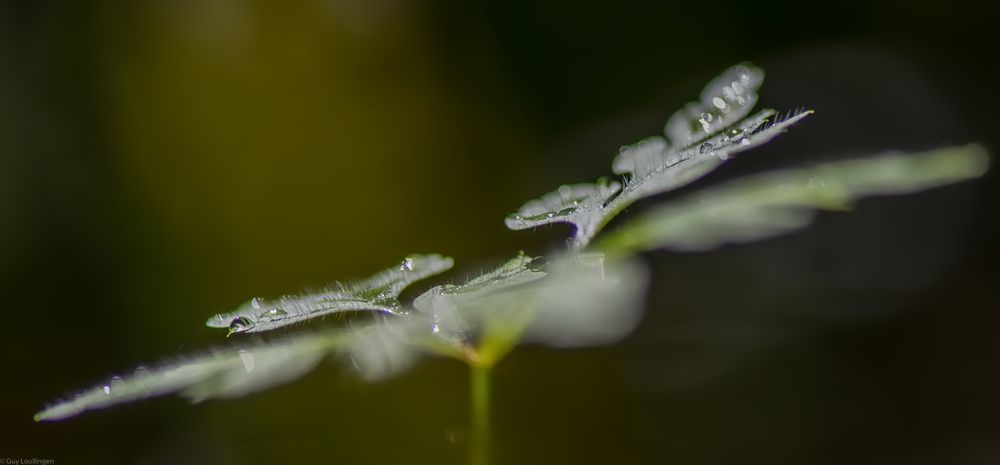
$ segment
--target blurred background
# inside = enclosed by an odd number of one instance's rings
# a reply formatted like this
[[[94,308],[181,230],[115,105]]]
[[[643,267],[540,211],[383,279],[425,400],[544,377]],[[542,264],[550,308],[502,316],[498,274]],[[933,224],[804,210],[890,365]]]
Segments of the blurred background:
[[[328,363],[300,381],[240,400],[191,405],[174,397],[141,402],[58,423],[34,424],[30,418],[44,403],[124,370],[224,343],[224,334],[201,329],[205,318],[259,295],[271,297],[373,272],[412,252],[440,252],[457,258],[454,281],[522,250],[540,254],[560,246],[569,228],[512,233],[501,220],[525,201],[566,182],[583,182],[606,174],[619,146],[659,132],[672,111],[698,95],[703,84],[734,63],[752,60],[769,73],[759,104],[779,109],[813,108],[817,114],[773,143],[735,160],[690,187],[642,207],[747,173],[895,150],[918,150],[976,141],[997,148],[998,67],[992,38],[999,7],[987,1],[665,2],[320,0],[283,2],[225,0],[89,1],[6,0],[0,4],[0,282],[3,298],[0,458],[54,459],[56,464],[87,463],[464,463],[467,445],[466,370],[454,361],[430,360],[400,378],[373,385],[360,382],[344,364]],[[636,334],[615,346],[573,351],[523,347],[494,372],[494,450],[497,464],[1000,464],[1000,345],[998,183],[995,169],[981,180],[912,195],[862,201],[853,213],[826,213],[806,232],[701,254],[647,253],[654,274],[646,317]]]

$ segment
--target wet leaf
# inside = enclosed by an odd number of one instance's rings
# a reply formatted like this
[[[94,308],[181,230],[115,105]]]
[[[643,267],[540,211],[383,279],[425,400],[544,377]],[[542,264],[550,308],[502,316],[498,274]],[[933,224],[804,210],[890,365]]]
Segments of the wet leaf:
[[[699,192],[679,201],[656,208],[631,221],[596,244],[596,248],[617,255],[627,255],[636,251],[657,248],[680,250],[707,250],[728,243],[748,242],[779,234],[806,226],[813,218],[817,209],[845,210],[854,199],[872,195],[906,193],[960,181],[978,176],[985,172],[988,160],[985,150],[976,144],[910,155],[889,155],[868,159],[828,163],[810,168],[788,170],[748,177]]]
[[[640,199],[672,190],[687,184],[709,173],[733,155],[765,143],[812,112],[799,112],[777,121],[775,110],[764,110],[751,117],[746,117],[757,101],[757,90],[763,81],[763,72],[749,64],[741,64],[729,69],[706,86],[699,101],[688,104],[669,118],[665,128],[667,138],[655,136],[622,148],[612,164],[613,173],[626,175],[624,185],[611,180],[596,184],[567,185],[539,199],[528,202],[505,221],[509,229],[525,229],[558,222],[574,224],[573,247],[583,249],[612,218]]]
[[[414,309],[430,318],[432,333],[449,340],[461,340],[476,327],[476,322],[471,318],[468,308],[484,297],[539,280],[547,274],[542,269],[544,257],[528,257],[522,253],[495,269],[485,273],[460,285],[448,284],[434,287],[416,298],[413,303]]]
[[[444,272],[453,266],[453,259],[436,254],[424,255],[413,254],[404,259],[401,264],[389,268],[363,281],[335,286],[318,293],[298,296],[288,296],[270,301],[254,298],[233,312],[215,315],[205,323],[209,327],[228,328],[231,333],[251,333],[272,330],[314,318],[334,313],[350,311],[373,311],[394,314],[400,311],[401,305],[398,299],[401,292],[412,283]]]

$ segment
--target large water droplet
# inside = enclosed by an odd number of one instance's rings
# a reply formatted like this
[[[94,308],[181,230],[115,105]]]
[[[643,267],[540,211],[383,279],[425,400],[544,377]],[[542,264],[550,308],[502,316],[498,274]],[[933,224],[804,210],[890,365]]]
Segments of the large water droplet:
[[[539,256],[532,259],[527,265],[530,270],[538,272],[543,271],[547,261],[544,256]]]
[[[271,317],[281,317],[287,315],[287,313],[285,310],[277,308],[272,308],[266,312],[266,316]]]
[[[254,326],[254,322],[250,319],[244,316],[239,316],[232,320],[229,326],[229,334],[244,332],[250,329]]]
[[[714,148],[713,144],[707,142],[702,144],[699,147],[699,153],[706,153],[710,151]]]

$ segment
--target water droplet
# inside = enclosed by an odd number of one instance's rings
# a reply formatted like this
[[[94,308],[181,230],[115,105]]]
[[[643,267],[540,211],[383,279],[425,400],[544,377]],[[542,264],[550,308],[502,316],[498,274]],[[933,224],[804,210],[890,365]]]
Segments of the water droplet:
[[[254,297],[253,299],[252,297],[250,304],[253,309],[258,310],[261,308],[262,301],[263,299],[259,297]]]
[[[555,213],[553,212],[548,212],[546,215],[547,218],[551,218],[555,216]]]
[[[532,271],[537,271],[535,272],[543,271],[547,261],[544,256],[539,256],[532,259],[528,264],[528,268]]]
[[[572,194],[572,190],[570,186],[566,185],[561,185],[558,189],[559,194],[564,198],[569,198]]]
[[[413,259],[408,257],[404,260],[400,266],[400,270],[403,271],[412,271],[414,267],[414,263]]]
[[[699,153],[706,153],[710,151],[714,148],[713,144],[707,142],[702,144],[699,147]]]
[[[750,74],[749,70],[745,68],[742,68],[739,76],[740,82],[743,86],[749,86],[751,81]]]
[[[232,320],[229,326],[229,330],[230,334],[243,332],[249,330],[254,326],[254,322],[249,318],[243,316],[239,316]]]
[[[111,391],[111,389],[109,385],[104,385],[103,387],[103,391],[106,395],[110,395]]]
[[[726,102],[721,98],[719,97],[714,97],[712,100],[713,105],[715,105],[718,109],[722,110],[726,108],[727,106]]]
[[[739,81],[733,81],[731,85],[732,88],[735,93],[739,95],[744,93],[744,88],[743,84]],[[741,76],[741,82],[745,77],[747,81],[748,80],[748,76]]]
[[[712,122],[714,117],[712,113],[708,112],[702,112],[700,116],[701,120],[705,122]]]
[[[620,146],[619,153],[624,154],[630,151],[631,150],[630,146],[626,145]]]
[[[746,146],[750,145],[750,139],[748,138],[743,138],[740,142],[740,144]]]
[[[721,151],[716,154],[719,159],[724,161],[728,159],[728,153],[725,151]]]
[[[266,314],[267,316],[272,317],[278,317],[287,315],[287,312],[285,310],[277,308],[271,308]]]

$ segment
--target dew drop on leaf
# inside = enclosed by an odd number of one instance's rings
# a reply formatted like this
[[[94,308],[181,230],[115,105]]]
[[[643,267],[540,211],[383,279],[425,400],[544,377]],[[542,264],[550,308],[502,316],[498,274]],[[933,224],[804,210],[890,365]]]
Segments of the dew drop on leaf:
[[[267,316],[272,317],[278,317],[287,315],[287,311],[277,308],[271,308],[266,314]]]

